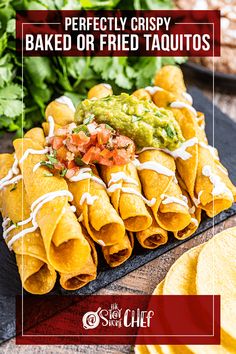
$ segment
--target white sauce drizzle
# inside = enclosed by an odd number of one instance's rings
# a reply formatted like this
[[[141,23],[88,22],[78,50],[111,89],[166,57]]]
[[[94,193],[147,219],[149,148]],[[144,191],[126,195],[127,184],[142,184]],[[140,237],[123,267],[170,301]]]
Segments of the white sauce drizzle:
[[[158,91],[164,91],[161,87],[157,86],[147,86],[146,88],[145,86],[145,90],[152,96],[153,95]]]
[[[190,208],[189,207],[189,212],[190,214],[194,214],[194,213],[196,209],[194,205]]]
[[[198,142],[197,136],[186,141],[177,149],[172,151],[167,149],[160,149],[163,151],[167,153],[173,157],[176,158],[180,158],[183,160],[187,160],[193,156],[188,152],[185,150],[189,147],[196,145]]]
[[[51,116],[48,117],[49,128],[49,132],[47,138],[46,136],[46,141],[50,140],[48,139],[54,136],[55,123],[53,117]]]
[[[40,161],[39,163],[38,161],[38,163],[34,165],[33,170],[34,173],[38,168],[42,166]]]
[[[4,228],[8,225],[11,220],[9,217],[5,217],[3,218],[2,227]]]
[[[208,149],[211,154],[214,158],[215,159],[219,160],[219,157],[217,156],[215,148],[209,145],[204,143],[205,142],[199,142],[199,145],[204,148]]]
[[[195,218],[191,218],[191,223],[195,224],[197,227],[199,225],[198,220]]]
[[[127,193],[136,195],[142,199],[147,205],[151,207],[152,206],[156,203],[156,198],[152,198],[151,200],[146,199],[141,193],[132,188],[126,187],[122,187],[122,184],[120,183],[116,184],[114,184],[110,186],[107,190],[108,194],[111,194],[117,190],[121,190],[123,193]]]
[[[13,175],[17,175],[19,174],[18,161],[15,154],[14,155],[14,160],[13,164],[11,168],[8,172],[6,176],[1,179],[0,180],[0,190],[1,188],[2,186],[3,188],[3,184],[8,181],[12,179]]]
[[[72,101],[69,97],[65,96],[62,96],[54,100],[56,101],[56,102],[67,105],[74,113],[75,111],[76,110],[74,105]]]
[[[107,245],[103,242],[105,241],[99,240],[97,240],[97,243],[100,245],[104,247],[105,246]]]
[[[183,96],[185,100],[187,100],[190,104],[191,106],[193,104],[193,100],[192,96],[188,93],[187,92],[183,92],[182,95]]]
[[[20,226],[24,225],[32,221],[32,227],[23,230],[17,234],[13,236],[11,240],[7,243],[10,250],[14,242],[29,233],[34,232],[38,227],[38,223],[37,225],[36,218],[37,214],[43,205],[48,202],[56,198],[56,197],[60,197],[67,196],[70,201],[74,200],[73,199],[73,195],[67,190],[60,190],[58,191],[50,192],[45,194],[41,196],[32,203],[30,217],[27,219],[17,223],[17,226],[16,225],[14,225],[10,226],[7,230],[4,230],[4,238],[6,239],[9,233],[9,232],[18,226]]]
[[[79,204],[82,205],[84,205],[82,204],[86,201],[87,204],[89,205],[93,205],[94,201],[98,199],[98,196],[92,196],[90,193],[86,192],[85,194],[84,192],[80,200]]]
[[[111,90],[112,89],[111,85],[106,83],[102,83],[101,85],[102,85],[109,90]]]
[[[156,172],[160,174],[162,174],[168,176],[175,176],[175,175],[174,171],[171,170],[166,167],[155,161],[146,161],[148,162],[141,163],[137,166],[137,170],[141,171],[142,170],[151,170]]]
[[[212,195],[215,196],[223,194],[227,194],[230,195],[231,199],[233,199],[233,195],[231,191],[228,189],[224,182],[222,182],[220,177],[214,173],[212,171],[211,166],[207,165],[205,165],[202,170],[202,174],[207,177],[209,177],[210,181],[213,185]]]
[[[162,203],[163,204],[167,204],[176,203],[181,205],[187,208],[188,208],[188,205],[185,200],[181,199],[171,196],[165,195],[167,194],[163,194],[161,195]]]
[[[133,184],[137,186],[138,186],[138,184],[136,180],[128,176],[123,172],[116,172],[118,173],[113,173],[111,174],[111,178],[108,183],[108,187],[113,183],[115,183],[121,180],[122,180],[127,183]]]
[[[80,169],[77,175],[73,176],[68,180],[71,182],[76,182],[88,179],[90,179],[100,184],[105,188],[106,188],[106,184],[99,178],[91,174],[92,172],[93,171],[89,168],[84,168]]]
[[[23,161],[27,158],[29,154],[41,155],[46,154],[49,150],[49,149],[47,146],[46,148],[42,150],[38,150],[32,149],[30,148],[25,151],[22,157],[19,162],[20,164],[24,162]]]
[[[218,164],[216,164],[216,167],[222,171],[220,172],[222,172],[226,175],[228,176],[228,171],[226,170],[227,169]]]
[[[76,207],[73,205],[71,205],[70,208],[73,213],[77,212],[76,211]]]
[[[193,197],[194,204],[197,206],[201,203],[201,200],[200,199],[203,192],[203,190],[199,192],[197,198]]]
[[[0,184],[0,190],[4,188],[5,186],[10,185],[16,183],[24,177],[21,175],[17,175],[19,176],[16,176],[11,179],[4,182]]]
[[[197,115],[197,111],[190,105],[186,103],[179,101],[174,101],[176,102],[172,102],[170,105],[171,108],[177,108],[181,109],[182,108],[186,108],[190,110],[196,117]]]
[[[145,147],[135,153],[139,154],[145,151],[154,150],[159,150],[157,148],[151,147]]]

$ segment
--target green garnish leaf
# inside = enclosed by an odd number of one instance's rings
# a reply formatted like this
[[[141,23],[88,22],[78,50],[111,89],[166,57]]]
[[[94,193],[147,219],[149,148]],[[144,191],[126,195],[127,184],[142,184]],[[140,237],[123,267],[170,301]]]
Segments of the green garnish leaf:
[[[84,124],[78,126],[74,129],[73,130],[73,134],[77,134],[81,131],[83,131],[87,136],[91,136],[90,135],[89,131],[86,125]]]
[[[81,157],[80,156],[76,156],[74,159],[75,162],[77,166],[84,166],[84,162],[83,162]]]
[[[112,131],[115,131],[110,125],[106,124],[105,123],[105,128]]]
[[[46,155],[50,163],[54,165],[54,164],[58,163],[58,162],[57,158],[53,155]]]
[[[65,168],[60,172],[60,176],[63,177],[66,175],[67,171],[67,169]]]
[[[134,123],[140,121],[142,118],[135,115],[132,115],[131,122]]]
[[[51,162],[47,161],[41,161],[40,164],[41,166],[45,166],[49,168],[49,169],[53,169],[54,167],[54,166]]]
[[[45,172],[44,175],[46,177],[52,177],[53,175],[53,173],[47,172]]]
[[[93,121],[95,116],[93,115],[95,114],[91,114],[83,120],[83,124],[86,125],[87,125]]]

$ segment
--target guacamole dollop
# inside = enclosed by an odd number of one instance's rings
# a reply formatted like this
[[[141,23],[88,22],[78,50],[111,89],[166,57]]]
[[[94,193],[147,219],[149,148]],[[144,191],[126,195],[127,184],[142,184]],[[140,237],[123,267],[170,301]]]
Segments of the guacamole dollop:
[[[148,147],[165,148],[172,150],[176,149],[184,140],[180,128],[171,111],[157,107],[155,104],[148,100],[139,100],[137,97],[123,93],[118,96],[114,95],[98,99],[86,99],[78,105],[75,115],[75,121],[80,124],[88,120],[93,119],[98,123],[105,123],[109,125],[117,131],[133,140],[138,148]]]

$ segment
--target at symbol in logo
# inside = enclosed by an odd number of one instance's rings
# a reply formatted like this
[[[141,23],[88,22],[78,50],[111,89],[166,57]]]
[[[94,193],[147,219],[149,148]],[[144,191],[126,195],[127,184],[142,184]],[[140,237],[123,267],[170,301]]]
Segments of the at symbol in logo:
[[[99,324],[100,323],[100,319],[99,314],[98,314],[101,309],[101,307],[99,307],[96,312],[89,312],[85,313],[82,319],[83,324],[83,328],[86,329],[92,329],[96,328]]]

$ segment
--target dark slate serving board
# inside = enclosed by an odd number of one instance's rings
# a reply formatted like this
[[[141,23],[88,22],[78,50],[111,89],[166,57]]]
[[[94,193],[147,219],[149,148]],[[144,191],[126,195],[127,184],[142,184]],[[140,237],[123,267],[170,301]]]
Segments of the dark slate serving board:
[[[204,112],[206,116],[206,129],[209,142],[212,145],[214,136],[214,145],[218,148],[221,159],[223,163],[230,172],[230,176],[233,182],[236,183],[236,165],[235,161],[236,141],[236,124],[215,106],[215,118],[213,121],[213,107],[212,102],[202,95],[201,91],[196,88],[190,88],[189,91],[192,95],[194,100],[194,106],[198,110]],[[15,294],[21,294],[21,285],[15,261],[14,255],[10,253],[1,236],[0,237],[0,343],[14,336],[15,332],[15,314],[14,309],[15,305],[14,298]],[[146,250],[142,248],[136,243],[132,257],[124,264],[114,269],[110,269],[99,254],[99,260],[98,275],[97,279],[78,291],[70,292],[61,289],[58,282],[51,294],[81,294],[85,295],[93,293],[125,275],[184,242],[186,240],[180,241],[171,236],[169,242],[155,250]],[[236,204],[232,208],[215,217],[214,223],[217,224],[228,218],[236,213]],[[213,220],[205,217],[196,233],[191,237],[194,237],[213,226]]]

